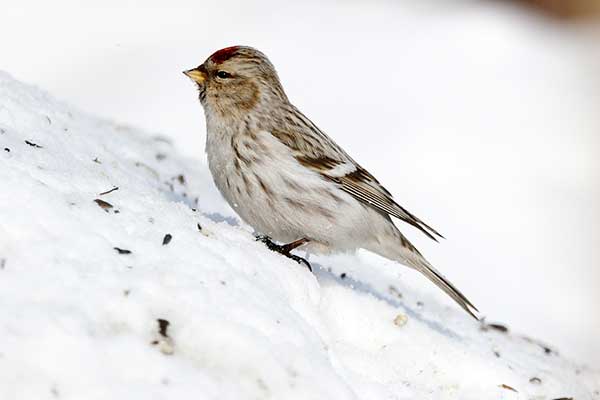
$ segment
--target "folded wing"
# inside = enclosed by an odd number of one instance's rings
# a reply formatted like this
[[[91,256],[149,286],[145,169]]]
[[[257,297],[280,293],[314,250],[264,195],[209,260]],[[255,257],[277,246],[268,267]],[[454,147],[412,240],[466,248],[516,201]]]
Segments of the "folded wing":
[[[367,171],[348,157],[348,160],[337,160],[327,157],[311,158],[296,156],[297,160],[303,165],[314,170],[320,174],[325,178],[338,184],[341,189],[363,203],[368,205],[382,213],[395,217],[417,228],[430,238],[437,241],[437,237],[444,238],[441,234],[408,211],[403,207],[396,203],[391,194]]]

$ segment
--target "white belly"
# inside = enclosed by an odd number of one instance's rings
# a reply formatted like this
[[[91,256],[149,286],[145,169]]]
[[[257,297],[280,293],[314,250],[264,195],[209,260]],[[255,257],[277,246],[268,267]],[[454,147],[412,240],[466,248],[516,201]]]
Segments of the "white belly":
[[[333,247],[340,250],[360,247],[371,233],[371,229],[363,229],[376,221],[383,220],[376,212],[366,207],[315,172],[304,167],[296,160],[290,150],[268,132],[260,131],[251,136],[246,133],[234,135],[220,135],[210,131],[207,146],[209,166],[215,182],[224,197],[245,222],[252,226],[257,232],[282,242],[289,242],[302,238],[307,238],[326,247]],[[378,231],[381,226],[372,226]]]

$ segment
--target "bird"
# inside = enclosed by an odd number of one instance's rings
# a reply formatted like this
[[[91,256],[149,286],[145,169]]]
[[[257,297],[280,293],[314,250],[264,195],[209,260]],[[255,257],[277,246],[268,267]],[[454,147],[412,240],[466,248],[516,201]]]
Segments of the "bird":
[[[264,53],[252,47],[237,45],[217,50],[197,67],[183,72],[197,87],[206,122],[206,147],[208,166],[218,190],[243,221],[250,225],[268,247],[310,267],[306,260],[290,253],[299,247],[311,253],[351,252],[362,248],[420,272],[453,299],[459,306],[476,319],[478,310],[455,286],[430,264],[394,223],[394,218],[414,227],[431,239],[444,238],[441,234],[396,202],[391,193],[373,176],[290,102],[273,65]]]

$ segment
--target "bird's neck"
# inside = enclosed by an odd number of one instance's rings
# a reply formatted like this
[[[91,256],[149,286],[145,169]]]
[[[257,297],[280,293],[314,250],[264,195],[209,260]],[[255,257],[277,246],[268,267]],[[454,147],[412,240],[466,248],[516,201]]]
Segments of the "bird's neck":
[[[260,130],[267,130],[279,121],[279,116],[284,115],[293,107],[287,100],[287,98],[267,98],[261,97],[255,107],[246,110],[235,107],[229,107],[218,104],[205,104],[204,107],[206,119],[207,133],[225,135],[229,136],[249,131]]]

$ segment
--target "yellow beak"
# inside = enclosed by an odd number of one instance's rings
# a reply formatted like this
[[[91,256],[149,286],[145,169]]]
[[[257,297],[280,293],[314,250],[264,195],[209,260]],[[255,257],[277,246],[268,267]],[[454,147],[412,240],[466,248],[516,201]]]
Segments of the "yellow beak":
[[[188,77],[195,82],[201,84],[205,81],[207,77],[205,73],[201,71],[196,68],[197,69],[192,69],[182,72]]]

